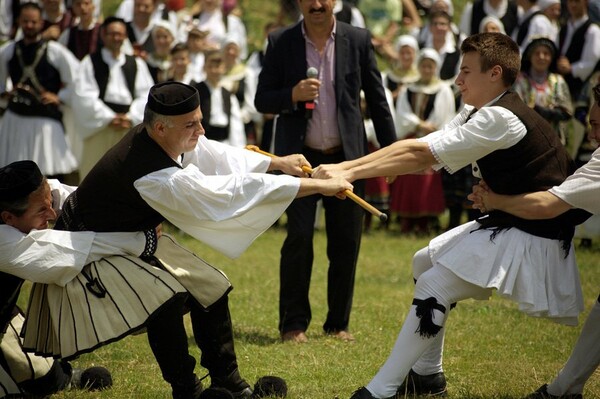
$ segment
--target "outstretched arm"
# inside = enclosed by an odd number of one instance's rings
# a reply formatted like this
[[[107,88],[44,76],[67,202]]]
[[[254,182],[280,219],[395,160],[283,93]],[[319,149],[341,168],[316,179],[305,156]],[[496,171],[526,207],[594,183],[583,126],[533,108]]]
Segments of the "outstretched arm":
[[[346,190],[352,191],[354,186],[341,177],[335,177],[330,179],[320,179],[302,178],[300,182],[300,188],[295,198],[299,198],[315,194],[321,194],[327,196],[337,196],[342,199],[346,196],[342,193]]]
[[[308,175],[302,167],[312,168],[310,164],[302,154],[293,154],[288,156],[276,157],[271,157],[271,161],[267,171],[275,171],[275,170],[284,172],[285,174],[302,177],[308,177]]]
[[[341,176],[351,182],[356,180],[379,176],[389,176],[402,175],[416,172],[432,166],[437,162],[430,149],[428,143],[412,139],[398,141],[388,146],[360,158],[338,164],[321,165],[314,169],[313,178],[326,178],[334,176]]]
[[[488,212],[492,210],[500,210],[525,219],[544,219],[553,218],[571,209],[571,205],[551,193],[547,191],[541,191],[516,195],[501,195],[494,192],[483,182],[473,187],[473,192],[467,198],[474,202],[473,208],[478,209],[482,212]]]

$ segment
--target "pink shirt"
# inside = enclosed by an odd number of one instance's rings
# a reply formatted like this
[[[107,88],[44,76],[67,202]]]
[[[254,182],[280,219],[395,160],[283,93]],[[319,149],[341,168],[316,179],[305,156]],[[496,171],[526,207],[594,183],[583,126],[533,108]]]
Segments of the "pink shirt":
[[[319,150],[327,150],[336,147],[341,146],[341,138],[338,130],[336,97],[334,84],[335,82],[335,39],[336,23],[334,19],[334,26],[325,46],[324,50],[321,55],[314,43],[308,38],[303,23],[302,26],[302,32],[306,42],[306,52],[307,68],[313,67],[317,69],[318,73],[317,77],[321,82],[318,98],[315,101],[315,109],[313,110],[312,117],[308,121],[305,145],[311,148]]]

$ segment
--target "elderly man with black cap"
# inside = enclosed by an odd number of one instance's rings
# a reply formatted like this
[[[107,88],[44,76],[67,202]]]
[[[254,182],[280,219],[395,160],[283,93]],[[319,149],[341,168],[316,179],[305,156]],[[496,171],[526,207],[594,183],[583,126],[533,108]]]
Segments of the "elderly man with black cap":
[[[334,195],[353,187],[345,179],[334,179],[323,181],[265,173],[276,169],[291,175],[306,176],[301,167],[310,165],[302,155],[273,158],[209,140],[203,137],[202,118],[198,92],[191,86],[175,82],[157,84],[150,90],[143,123],[135,127],[96,164],[77,189],[66,201],[54,228],[71,231],[122,232],[150,231],[165,220],[230,257],[238,257],[252,241],[278,219],[294,198],[313,194]],[[232,286],[221,272],[179,246],[169,237],[164,235],[159,239],[155,255],[162,267],[169,271],[191,294],[186,306],[190,311],[195,339],[202,352],[201,364],[209,371],[212,388],[226,390],[235,398],[249,398],[253,393],[248,383],[240,376],[235,352],[227,295]],[[188,352],[187,338],[181,310],[161,314],[161,322],[147,325],[149,341],[164,378],[171,385],[174,398],[198,398],[202,389],[194,370],[196,361]],[[37,342],[51,342],[39,322],[47,309],[43,306],[31,305],[25,341],[34,350],[49,350]],[[99,294],[111,288],[106,281],[95,276],[102,267],[91,270],[87,284]],[[42,292],[34,289],[33,297],[40,303],[46,303]],[[63,329],[71,320],[55,320]],[[61,317],[58,310],[49,310],[53,317]],[[63,348],[55,345],[52,350],[62,354]],[[150,290],[142,295],[145,299],[155,293]],[[67,339],[60,335],[56,341]]]
[[[72,284],[82,272],[85,265],[106,255],[140,255],[146,247],[145,233],[107,233],[55,231],[47,229],[49,220],[54,220],[62,202],[75,188],[62,185],[56,180],[45,180],[35,162],[31,161],[17,161],[0,169],[0,397],[15,395],[33,395],[46,396],[70,386],[100,389],[113,385],[111,375],[104,367],[93,367],[84,371],[73,369],[68,362],[22,352],[22,343],[19,337],[23,323],[23,316],[16,304],[24,280],[64,287]]]

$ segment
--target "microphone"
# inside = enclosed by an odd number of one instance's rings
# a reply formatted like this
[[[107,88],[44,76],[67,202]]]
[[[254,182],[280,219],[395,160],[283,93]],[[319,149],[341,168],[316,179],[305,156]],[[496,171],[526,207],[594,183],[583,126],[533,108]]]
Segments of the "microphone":
[[[315,100],[305,101],[305,117],[306,119],[310,119],[312,117],[312,113],[315,107]],[[307,78],[317,78],[318,76],[318,70],[314,67],[309,67],[307,70],[306,75],[307,73]]]

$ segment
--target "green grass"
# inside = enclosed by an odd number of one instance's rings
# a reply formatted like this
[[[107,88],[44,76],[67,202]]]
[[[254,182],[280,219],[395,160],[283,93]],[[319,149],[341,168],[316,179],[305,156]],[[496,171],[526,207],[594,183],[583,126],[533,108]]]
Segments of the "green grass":
[[[323,231],[317,232],[315,240],[315,260],[310,297],[313,310],[313,321],[307,333],[310,342],[306,344],[280,343],[277,329],[278,309],[278,273],[279,251],[285,235],[284,229],[272,228],[259,238],[241,258],[231,261],[195,240],[176,233],[178,239],[201,256],[226,272],[235,287],[229,296],[236,340],[236,349],[242,374],[251,384],[262,375],[274,374],[284,377],[289,382],[289,399],[319,399],[348,398],[353,390],[369,381],[387,357],[412,298],[413,286],[410,264],[413,252],[427,244],[427,239],[401,236],[396,232],[375,231],[364,236],[357,274],[351,329],[357,340],[353,343],[343,343],[323,335],[321,328],[326,312],[326,276],[325,239]],[[518,312],[512,302],[494,297],[489,301],[464,301],[459,304],[448,321],[444,362],[451,398],[519,398],[551,379],[567,358],[581,326],[574,328],[557,325],[547,320],[530,318]],[[66,392],[54,396],[58,398],[170,398],[170,389],[162,379],[144,336],[138,334],[83,356],[74,362],[74,366],[105,365],[112,371],[116,383],[111,390],[98,393]],[[594,250],[577,251],[584,289],[586,310],[590,309],[597,297],[600,282],[597,242]],[[600,398],[600,378],[596,373],[586,387],[586,398]],[[190,349],[198,357],[199,353],[190,335]],[[207,372],[197,365],[197,373],[202,376]]]
[[[319,399],[348,398],[353,390],[369,381],[387,357],[412,299],[413,285],[410,264],[413,253],[427,244],[428,240],[401,236],[395,232],[375,232],[364,236],[357,274],[351,329],[356,338],[355,343],[343,343],[324,336],[320,330],[326,313],[326,272],[325,239],[323,231],[317,233],[315,239],[315,260],[310,297],[313,310],[313,322],[307,334],[311,342],[303,345],[281,344],[277,330],[279,277],[279,251],[285,235],[282,229],[272,228],[258,239],[243,256],[236,260],[230,260],[192,239],[178,234],[178,239],[201,256],[227,273],[235,288],[230,295],[230,303],[236,338],[236,349],[242,374],[251,384],[261,375],[274,374],[284,377],[289,382],[289,399]],[[451,398],[519,398],[552,379],[567,358],[581,327],[564,327],[545,320],[529,318],[518,312],[512,302],[494,297],[489,301],[463,301],[453,312],[447,324],[444,364]],[[86,355],[74,362],[74,366],[106,365],[112,372],[116,384],[110,391],[94,393],[72,391],[58,394],[56,398],[150,399],[170,397],[170,389],[164,381],[148,347],[145,335],[130,337]],[[249,35],[249,43],[254,49],[262,43],[262,26],[276,16],[278,4],[277,0],[240,0]],[[577,254],[581,272],[586,308],[582,321],[598,296],[600,281],[599,243],[595,243],[595,250],[578,250]],[[600,376],[597,372],[586,385],[585,399],[600,398]],[[109,15],[116,7],[116,0],[104,1],[104,14]],[[455,16],[459,16],[464,0],[455,1]],[[198,358],[199,352],[190,336],[191,351]],[[198,366],[197,373],[202,376],[207,372]],[[26,291],[21,297],[21,304],[26,303]]]

